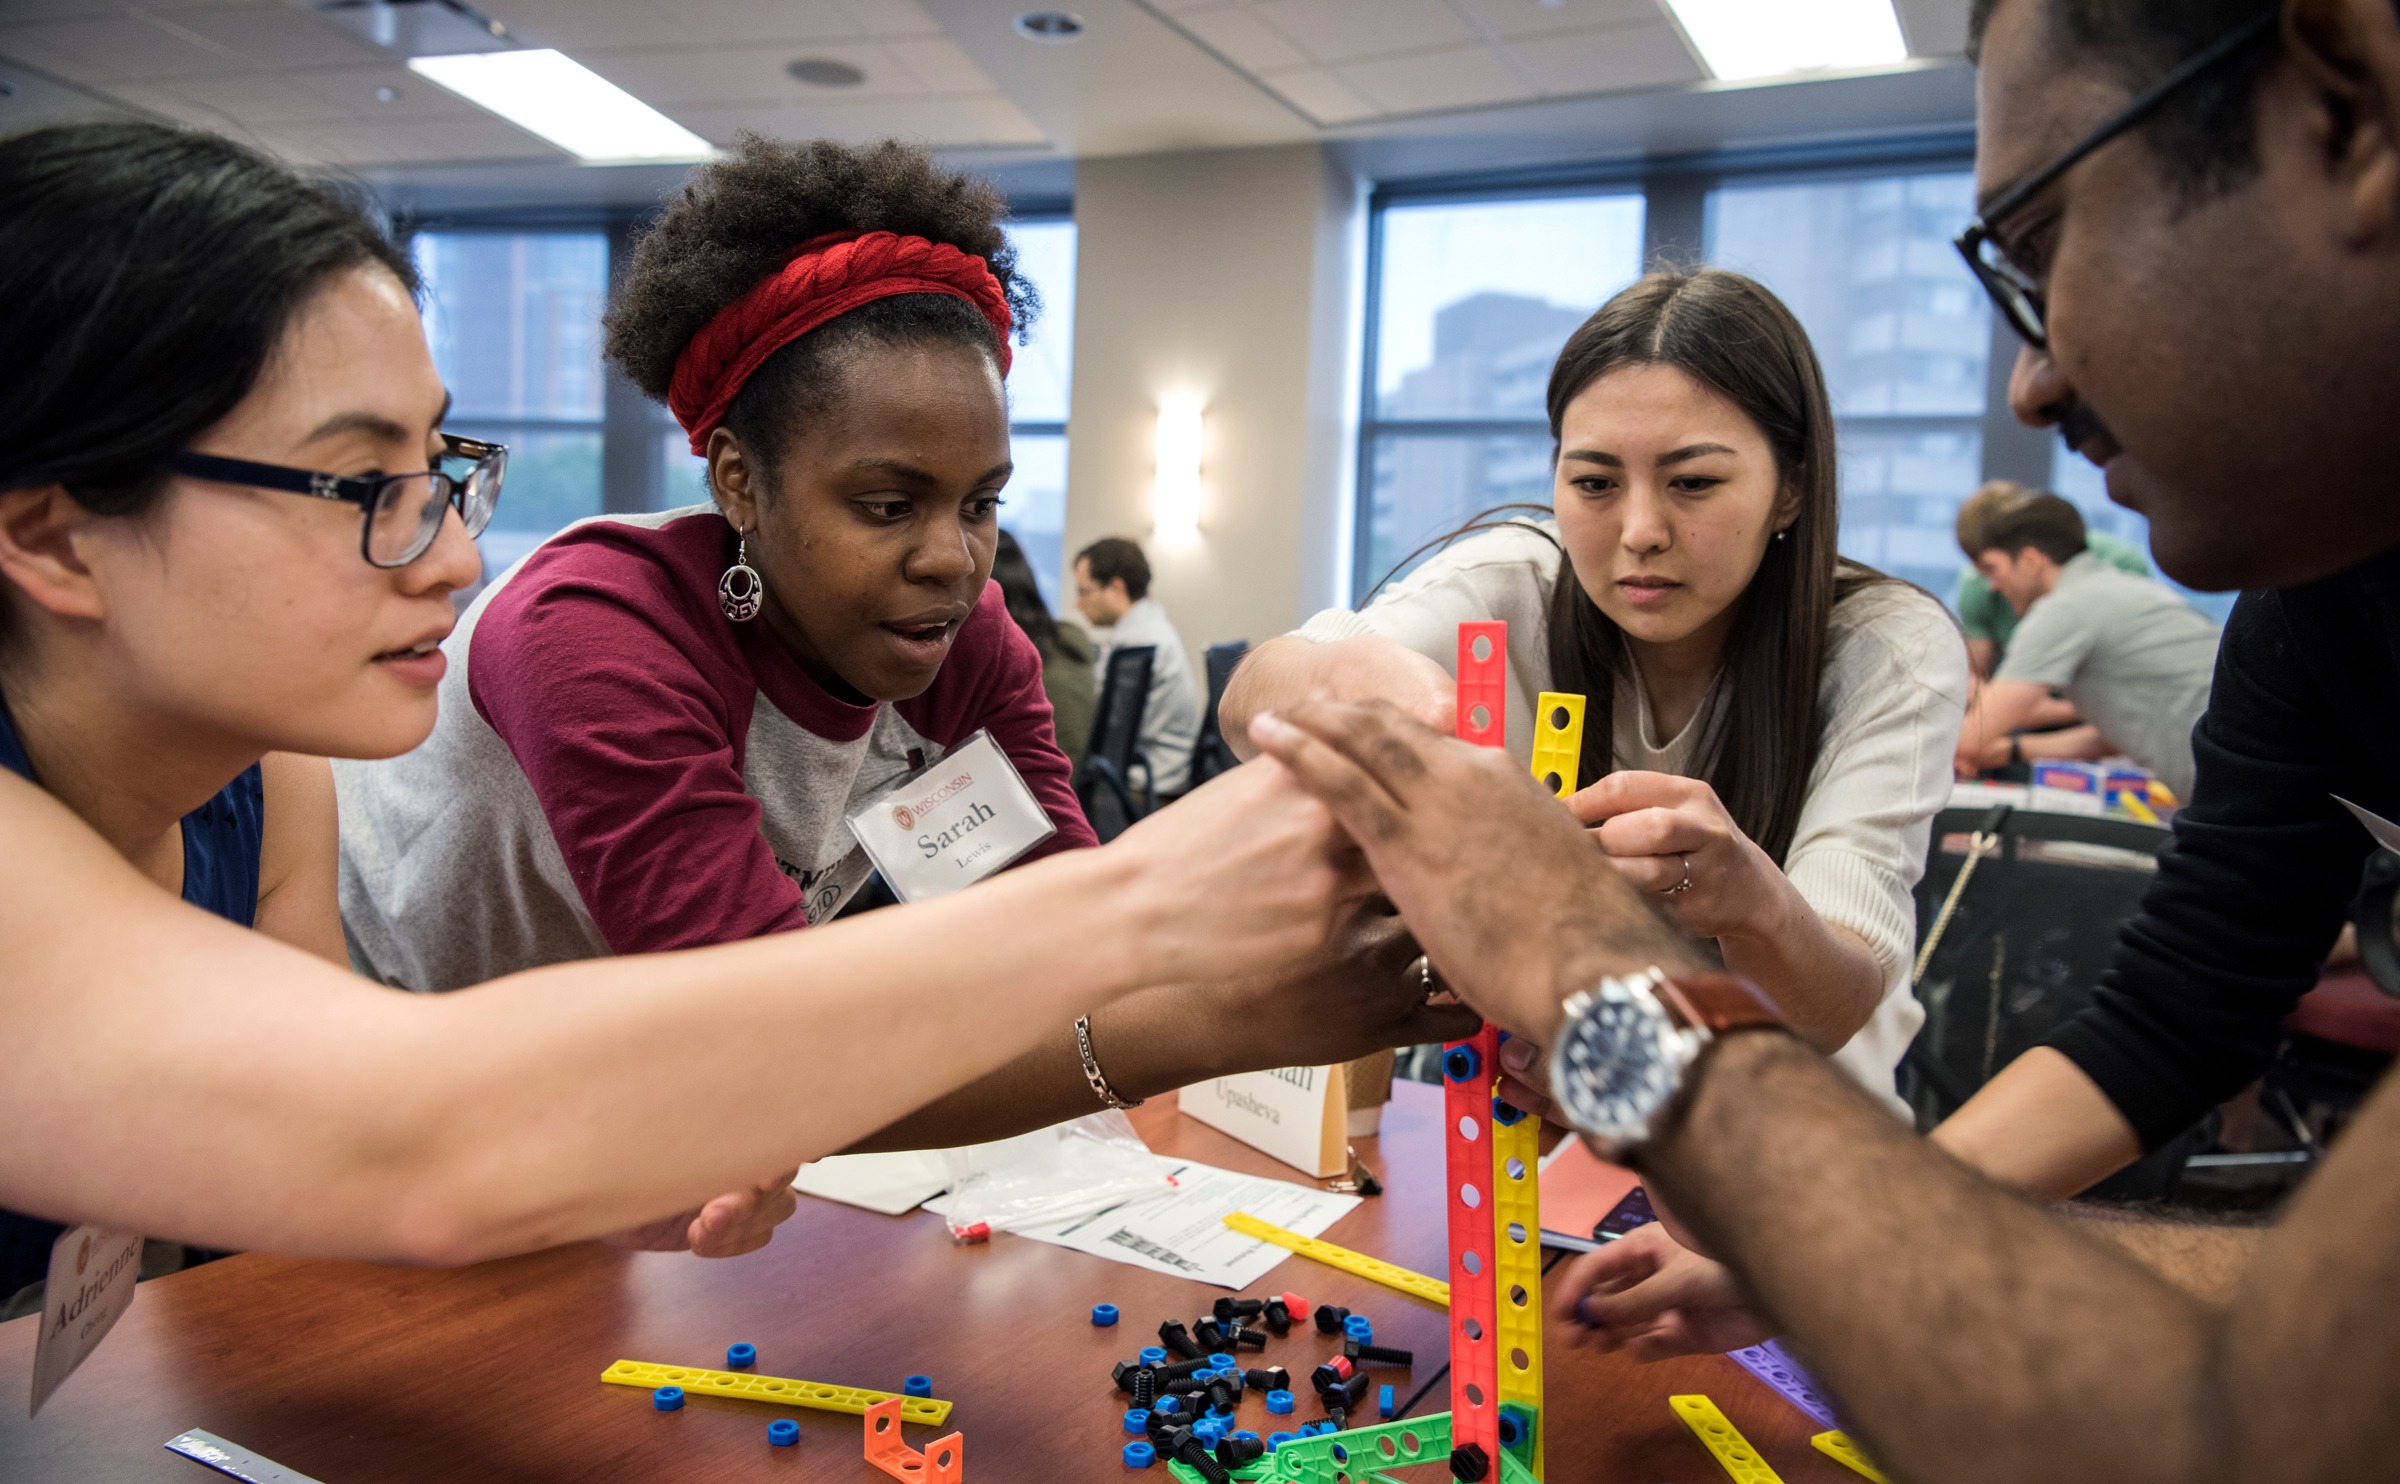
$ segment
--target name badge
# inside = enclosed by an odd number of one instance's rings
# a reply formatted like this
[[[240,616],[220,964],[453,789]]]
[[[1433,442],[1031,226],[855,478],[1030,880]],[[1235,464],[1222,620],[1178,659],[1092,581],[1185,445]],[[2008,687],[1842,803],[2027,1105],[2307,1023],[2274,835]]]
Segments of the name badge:
[[[896,894],[905,902],[922,901],[962,889],[1009,865],[1057,832],[1055,825],[1031,793],[1009,759],[985,731],[979,731],[956,750],[873,801],[850,817],[847,824]]]
[[[144,1239],[139,1235],[108,1232],[89,1226],[71,1227],[53,1243],[32,1372],[31,1409],[33,1414],[98,1346],[134,1298]]]

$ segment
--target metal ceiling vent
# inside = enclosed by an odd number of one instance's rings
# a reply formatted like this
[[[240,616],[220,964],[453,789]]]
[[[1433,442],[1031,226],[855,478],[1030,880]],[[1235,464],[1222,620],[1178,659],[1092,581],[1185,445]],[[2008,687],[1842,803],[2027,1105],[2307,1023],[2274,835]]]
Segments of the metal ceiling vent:
[[[851,63],[828,57],[803,57],[789,62],[784,70],[797,82],[814,87],[843,88],[855,86],[864,81],[865,75],[861,69]]]
[[[1080,17],[1070,13],[1058,11],[1032,11],[1019,14],[1013,19],[1013,29],[1021,36],[1034,41],[1056,44],[1072,42],[1081,36],[1086,26]]]
[[[519,44],[504,25],[459,0],[320,0],[315,9],[326,18],[374,44],[408,57],[439,56],[513,49]]]

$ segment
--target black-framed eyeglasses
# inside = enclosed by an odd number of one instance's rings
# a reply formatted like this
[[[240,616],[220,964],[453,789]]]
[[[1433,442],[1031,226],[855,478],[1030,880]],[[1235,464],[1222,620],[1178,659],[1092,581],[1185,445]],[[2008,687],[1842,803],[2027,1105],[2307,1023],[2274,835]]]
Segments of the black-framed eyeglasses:
[[[202,479],[282,491],[355,504],[362,509],[361,553],[372,566],[389,569],[403,567],[423,556],[436,539],[446,510],[456,508],[470,537],[479,536],[491,521],[509,457],[505,446],[445,433],[439,468],[407,473],[346,476],[190,452],[179,453],[168,464],[173,472]]]
[[[2036,349],[2047,348],[2046,313],[2042,276],[2012,261],[1998,227],[2089,156],[2144,121],[2184,87],[2278,27],[2282,8],[2276,5],[2241,24],[2175,68],[2062,155],[1992,200],[1955,239],[1955,245],[1980,283],[2020,336]]]

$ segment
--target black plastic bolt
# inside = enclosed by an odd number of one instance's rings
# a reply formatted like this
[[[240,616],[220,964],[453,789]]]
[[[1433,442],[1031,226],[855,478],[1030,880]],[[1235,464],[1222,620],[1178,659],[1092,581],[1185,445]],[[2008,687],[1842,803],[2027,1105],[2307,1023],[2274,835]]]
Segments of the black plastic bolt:
[[[1219,1442],[1215,1456],[1221,1465],[1229,1469],[1242,1467],[1264,1456],[1267,1447],[1263,1440],[1228,1436]]]
[[[1149,1369],[1137,1361],[1120,1361],[1113,1368],[1112,1375],[1116,1388],[1121,1391],[1132,1392],[1136,1375]]]
[[[1148,1367],[1143,1367],[1134,1375],[1132,1391],[1133,1406],[1138,1409],[1149,1409],[1157,1396],[1157,1374]]]
[[[1194,1342],[1192,1335],[1180,1321],[1164,1321],[1159,1327],[1158,1336],[1162,1345],[1173,1354],[1188,1360],[1204,1360],[1205,1353]]]
[[[1337,1306],[1318,1305],[1314,1310],[1314,1319],[1317,1330],[1321,1333],[1332,1335],[1341,1334],[1343,1321],[1351,1315],[1348,1309]]]
[[[1239,1388],[1222,1380],[1209,1382],[1206,1393],[1213,1409],[1220,1409],[1228,1413],[1238,1406],[1241,1394]]]
[[[1362,1371],[1352,1375],[1341,1389],[1345,1407],[1353,1410],[1360,1405],[1365,1395],[1374,1383],[1371,1377]]]
[[[1176,1362],[1158,1369],[1162,1383],[1191,1376],[1200,1370],[1212,1368],[1204,1356]]]
[[[1279,1367],[1247,1370],[1244,1374],[1244,1380],[1249,1388],[1263,1393],[1278,1390],[1290,1391],[1290,1378],[1287,1368]]]
[[[1228,1342],[1223,1328],[1212,1318],[1201,1318],[1194,1323],[1191,1333],[1201,1342],[1216,1350],[1228,1349]]]
[[[1200,1381],[1188,1375],[1167,1381],[1161,1389],[1162,1394],[1179,1396],[1199,1394],[1205,1390],[1209,1383]]]
[[[1268,1337],[1264,1331],[1243,1326],[1237,1326],[1232,1331],[1230,1337],[1236,1347],[1245,1347],[1262,1350],[1266,1347]]]
[[[1166,1435],[1163,1441],[1169,1455],[1190,1466],[1209,1484],[1231,1484],[1230,1475],[1217,1462],[1204,1443],[1188,1429],[1177,1429]]]
[[[1490,1461],[1479,1444],[1469,1443],[1454,1449],[1451,1460],[1451,1469],[1454,1478],[1469,1484],[1479,1484],[1490,1472]]]
[[[1279,1297],[1267,1302],[1263,1310],[1264,1318],[1268,1328],[1277,1336],[1288,1335],[1292,1322],[1290,1312],[1284,1300]]]
[[[1355,1363],[1363,1361],[1403,1366],[1413,1366],[1413,1352],[1409,1350],[1363,1343],[1354,1340],[1345,1342],[1343,1353],[1345,1357]]]
[[[1337,1405],[1328,1405],[1326,1409],[1327,1418],[1332,1424],[1335,1432],[1346,1431],[1348,1418],[1347,1409]]]

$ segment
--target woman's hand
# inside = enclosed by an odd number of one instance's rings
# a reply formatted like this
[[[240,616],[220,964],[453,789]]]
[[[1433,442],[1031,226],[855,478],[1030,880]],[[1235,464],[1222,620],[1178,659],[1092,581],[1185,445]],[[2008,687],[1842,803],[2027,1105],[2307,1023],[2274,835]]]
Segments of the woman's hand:
[[[1569,1344],[1592,1343],[1605,1351],[1627,1350],[1638,1360],[1650,1362],[1688,1354],[1722,1353],[1771,1339],[1774,1330],[1753,1313],[1729,1269],[1679,1244],[1662,1223],[1650,1223],[1574,1261],[1552,1288],[1552,1308],[1569,1325]]]
[[[1259,750],[1248,734],[1254,716],[1308,700],[1347,702],[1382,699],[1440,732],[1454,729],[1455,682],[1440,664],[1392,639],[1369,635],[1326,643],[1287,634],[1260,646],[1243,660],[1220,703],[1220,730],[1239,756],[1250,758]]]
[[[1204,997],[1194,1010],[1210,1024],[1226,1027],[1238,1040],[1237,1060],[1245,1067],[1320,1065],[1349,1061],[1393,1047],[1463,1039],[1476,1033],[1481,1018],[1463,1005],[1427,1006],[1425,985],[1414,967],[1420,948],[1385,900],[1378,898],[1357,905],[1324,948],[1279,972],[1194,991]]]
[[[1695,937],[1770,936],[1787,921],[1797,895],[1780,869],[1738,828],[1707,781],[1651,772],[1614,772],[1567,800],[1577,817],[1593,827],[1600,844],[1631,883],[1653,894],[1678,925]]]
[[[1141,821],[1098,853],[1114,865],[1122,935],[1111,945],[1133,956],[1133,986],[1212,980],[1279,971],[1322,948],[1347,909],[1373,892],[1364,860],[1324,806],[1299,787],[1280,763],[1264,760],[1239,766]]]
[[[698,1256],[716,1258],[742,1255],[769,1244],[775,1228],[794,1213],[798,1199],[791,1185],[798,1171],[792,1170],[756,1185],[715,1198],[702,1207],[606,1237],[607,1244],[630,1250],[669,1251],[689,1250]]]

